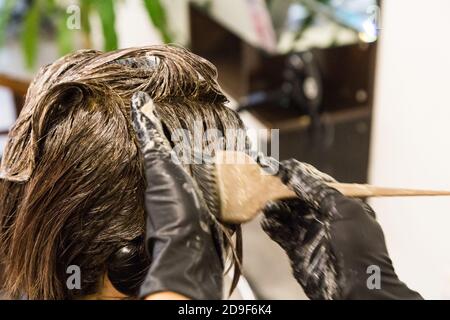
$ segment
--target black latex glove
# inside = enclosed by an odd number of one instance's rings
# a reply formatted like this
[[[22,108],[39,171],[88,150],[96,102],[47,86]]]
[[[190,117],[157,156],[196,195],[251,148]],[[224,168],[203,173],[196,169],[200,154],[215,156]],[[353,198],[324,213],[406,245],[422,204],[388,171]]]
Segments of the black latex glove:
[[[388,254],[382,229],[376,220],[374,211],[366,204],[359,200],[349,199],[336,190],[324,184],[331,179],[295,160],[288,160],[281,163],[279,176],[286,185],[296,192],[299,198],[269,203],[264,210],[264,217],[262,224],[264,231],[286,251],[290,259],[295,277],[310,299],[421,299],[420,295],[410,289],[398,279]],[[379,269],[379,283],[375,278]]]
[[[143,154],[147,187],[145,193],[145,207],[147,216],[146,231],[146,243],[148,252],[152,258],[152,263],[140,291],[140,296],[144,297],[156,292],[169,291],[178,293],[192,299],[222,299],[222,292],[223,264],[220,255],[217,251],[211,232],[211,223],[204,203],[193,180],[180,165],[174,162],[175,157],[170,150],[170,146],[163,133],[161,123],[155,116],[153,103],[148,95],[142,92],[137,92],[132,99],[132,120]],[[144,105],[152,111],[145,114],[140,110]]]

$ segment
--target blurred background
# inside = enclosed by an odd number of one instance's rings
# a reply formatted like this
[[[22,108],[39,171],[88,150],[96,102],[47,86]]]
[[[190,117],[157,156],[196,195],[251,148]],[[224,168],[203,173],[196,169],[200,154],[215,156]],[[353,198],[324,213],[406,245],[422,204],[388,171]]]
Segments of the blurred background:
[[[293,157],[310,163],[343,182],[371,183],[382,186],[433,189],[450,189],[450,92],[448,77],[450,70],[450,44],[448,39],[450,2],[445,0],[191,0],[0,0],[0,157],[7,139],[7,134],[21,109],[28,85],[38,68],[73,50],[88,48],[105,50],[162,43],[177,43],[212,61],[218,67],[220,83],[230,98],[230,106],[239,112],[249,128],[264,129],[279,129],[279,155],[281,159]],[[450,198],[395,198],[370,200],[385,232],[388,248],[400,278],[427,299],[450,299]],[[260,231],[258,220],[244,226],[244,275],[239,294],[242,298],[289,299],[307,299],[293,278],[284,253]],[[270,143],[270,137],[261,138],[254,143]]]

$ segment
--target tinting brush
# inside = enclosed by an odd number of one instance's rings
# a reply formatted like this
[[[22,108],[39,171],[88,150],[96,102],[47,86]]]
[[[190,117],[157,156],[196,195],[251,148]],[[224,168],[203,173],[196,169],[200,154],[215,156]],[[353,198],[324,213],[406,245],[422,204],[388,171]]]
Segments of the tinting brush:
[[[284,185],[278,177],[266,173],[256,161],[251,157],[245,153],[232,151],[221,151],[216,153],[215,164],[217,185],[220,202],[219,219],[225,222],[234,223],[241,223],[249,221],[256,217],[261,211],[265,204],[271,201],[288,198],[296,198],[295,193]],[[328,185],[336,189],[346,196],[358,198],[375,197],[423,196],[450,196],[450,191],[424,190],[411,189],[378,187],[374,185],[331,182],[327,182]]]

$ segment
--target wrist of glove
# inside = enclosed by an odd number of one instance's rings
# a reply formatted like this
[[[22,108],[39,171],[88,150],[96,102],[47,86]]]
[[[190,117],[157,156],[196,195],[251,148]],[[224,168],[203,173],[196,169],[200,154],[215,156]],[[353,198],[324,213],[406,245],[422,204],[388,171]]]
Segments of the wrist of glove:
[[[148,253],[153,259],[146,277],[141,287],[140,296],[144,297],[156,292],[169,291],[178,293],[192,299],[222,299],[222,288],[223,266],[221,254],[218,250],[211,231],[213,223],[210,218],[205,205],[193,180],[180,165],[174,162],[169,143],[164,138],[161,124],[154,113],[151,99],[145,93],[137,93],[132,100],[132,122],[142,151],[147,185],[145,192],[146,228],[146,244]],[[144,113],[140,109],[145,105],[150,108]]]
[[[289,160],[281,163],[280,177],[284,183],[295,191],[299,198],[270,203],[264,210],[263,230],[286,251],[290,259],[295,278],[303,288],[307,296],[312,299],[419,299],[420,295],[410,289],[398,279],[388,254],[382,229],[375,219],[375,215],[372,209],[361,201],[347,198],[334,189],[327,186],[325,182],[331,182],[329,177],[321,175],[319,171],[314,171],[295,160]]]

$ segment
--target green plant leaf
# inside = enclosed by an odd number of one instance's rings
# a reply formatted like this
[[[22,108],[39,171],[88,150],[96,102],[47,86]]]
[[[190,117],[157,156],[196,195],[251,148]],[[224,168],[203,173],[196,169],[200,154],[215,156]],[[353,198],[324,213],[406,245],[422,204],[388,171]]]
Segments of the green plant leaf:
[[[60,12],[60,13],[57,19],[56,31],[57,31],[56,35],[59,53],[60,55],[64,55],[72,51],[73,49],[73,31],[68,28],[67,25],[67,20],[65,15],[64,12]]]
[[[104,39],[104,50],[109,51],[117,49],[118,45],[118,41],[117,34],[115,28],[115,22],[116,18],[114,4],[113,0],[98,0],[92,2],[99,15],[101,22],[103,31]]]
[[[40,28],[40,0],[34,0],[30,9],[26,14],[22,28],[21,36],[21,40],[22,50],[24,55],[26,67],[30,69],[34,67],[36,60],[37,53],[38,49],[38,40]]]
[[[5,0],[2,7],[0,11],[0,47],[3,45],[6,37],[6,33],[8,25],[8,23],[10,20],[12,11],[14,8],[17,0]]]
[[[167,43],[173,42],[169,30],[167,21],[165,8],[161,4],[160,0],[144,0],[144,4],[149,16],[152,21],[154,25],[159,31],[161,35],[164,42]]]
[[[45,0],[44,3],[44,8],[47,12],[54,13],[52,12],[56,11],[57,7],[55,0]]]
[[[91,28],[89,18],[90,15],[92,10],[91,0],[78,0],[80,1],[81,21],[81,29],[84,39],[84,44],[83,44],[85,48],[90,48],[92,47],[91,34]]]
[[[60,55],[65,55],[73,50],[73,41],[72,32],[67,26],[67,15],[64,7],[58,6],[55,0],[45,0],[43,4],[43,8],[40,12],[45,12],[43,15],[51,19],[55,28],[56,34],[55,33],[56,42],[58,49]]]

